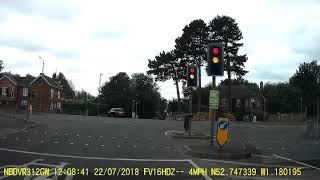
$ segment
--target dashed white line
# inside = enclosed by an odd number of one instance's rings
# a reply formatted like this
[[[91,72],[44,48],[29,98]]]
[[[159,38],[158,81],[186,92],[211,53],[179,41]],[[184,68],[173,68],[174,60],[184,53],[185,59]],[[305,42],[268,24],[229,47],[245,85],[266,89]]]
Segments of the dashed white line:
[[[73,145],[75,143],[71,142],[70,141],[70,145]]]
[[[40,143],[41,143],[45,142],[41,140]]]
[[[287,148],[281,147],[281,150],[285,150]]]
[[[127,139],[129,137],[124,137],[124,139]]]
[[[31,140],[29,139],[26,141],[31,142]]]
[[[85,146],[88,146],[88,144],[85,144]]]
[[[66,133],[65,135],[68,136],[70,134]]]
[[[133,148],[136,148],[138,146],[133,146]]]
[[[57,144],[59,143],[56,141],[52,143]]]
[[[77,134],[75,135],[78,137],[81,135]]]
[[[104,147],[103,143],[102,145],[99,146]]]

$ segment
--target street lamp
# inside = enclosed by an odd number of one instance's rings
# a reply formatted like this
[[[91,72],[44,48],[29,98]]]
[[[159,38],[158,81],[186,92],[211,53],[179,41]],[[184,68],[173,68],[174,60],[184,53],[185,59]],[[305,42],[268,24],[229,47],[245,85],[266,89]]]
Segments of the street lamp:
[[[100,73],[99,80],[98,94],[98,118],[100,114],[99,111],[99,110],[100,106],[99,108],[100,104],[100,92],[101,80],[101,76],[104,74]]]
[[[41,81],[40,90],[40,102],[39,109],[41,113],[42,111],[42,88],[43,84],[42,86],[42,80],[39,81]],[[44,60],[41,56],[37,57],[41,60],[42,60],[42,70],[41,77],[43,75],[44,69]]]
[[[318,130],[319,116],[319,102],[320,104],[319,99],[319,93],[317,93],[317,112],[316,127],[316,138],[318,138]],[[320,74],[320,72],[317,77],[317,91],[319,91],[320,85],[320,76],[319,78]]]

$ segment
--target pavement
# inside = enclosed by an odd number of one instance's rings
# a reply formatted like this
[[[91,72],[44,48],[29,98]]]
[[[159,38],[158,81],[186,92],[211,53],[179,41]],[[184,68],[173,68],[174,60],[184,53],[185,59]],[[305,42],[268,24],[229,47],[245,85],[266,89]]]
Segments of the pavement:
[[[223,159],[213,159],[191,156],[187,153],[185,148],[209,147],[209,139],[183,138],[173,138],[165,132],[183,132],[183,122],[168,120],[134,119],[102,117],[91,117],[74,115],[52,114],[38,114],[30,117],[36,126],[32,128],[23,130],[15,133],[0,136],[0,179],[24,179],[24,177],[5,176],[3,172],[5,167],[45,167],[50,168],[51,172],[60,168],[71,170],[75,168],[79,171],[89,169],[86,175],[72,174],[57,176],[51,175],[44,176],[48,179],[139,179],[234,179],[320,179],[320,141],[304,139],[302,135],[306,129],[305,124],[288,123],[284,124],[260,123],[254,124],[239,122],[230,122],[230,142],[226,143],[225,148],[233,149],[232,142],[237,143],[239,148],[245,147],[251,153],[251,157],[233,160]],[[210,122],[205,120],[200,122],[192,122],[192,128],[193,132],[204,134],[210,134]],[[258,172],[250,176],[233,172],[244,169]],[[288,171],[298,170],[302,171],[301,175],[288,175]],[[278,174],[286,168],[286,176]],[[264,171],[269,171],[269,175],[263,175]],[[171,175],[170,170],[175,171]]]

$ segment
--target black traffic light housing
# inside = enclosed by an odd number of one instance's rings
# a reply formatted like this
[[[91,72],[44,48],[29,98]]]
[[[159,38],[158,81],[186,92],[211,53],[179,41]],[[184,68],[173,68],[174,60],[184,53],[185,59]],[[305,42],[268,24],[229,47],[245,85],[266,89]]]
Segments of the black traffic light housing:
[[[187,86],[190,87],[196,87],[198,83],[198,71],[197,66],[193,65],[191,65],[187,67]]]
[[[207,47],[208,47],[207,51],[208,55],[207,54],[208,60],[208,66],[206,70],[208,75],[210,76],[214,75],[215,76],[223,76],[224,74],[224,55],[223,44],[221,43],[209,43]]]

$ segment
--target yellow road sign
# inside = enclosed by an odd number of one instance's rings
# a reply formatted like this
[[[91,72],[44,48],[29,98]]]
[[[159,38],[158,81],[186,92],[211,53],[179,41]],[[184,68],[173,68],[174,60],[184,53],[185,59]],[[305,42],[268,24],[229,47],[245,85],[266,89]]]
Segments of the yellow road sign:
[[[220,147],[224,146],[225,142],[226,143],[228,139],[229,122],[228,118],[218,118],[217,129],[216,139],[218,144],[219,144]]]

